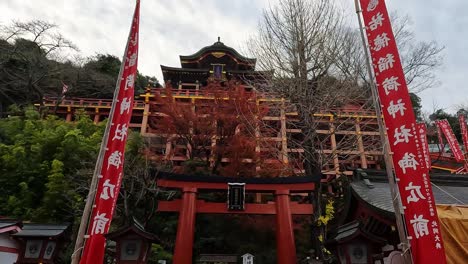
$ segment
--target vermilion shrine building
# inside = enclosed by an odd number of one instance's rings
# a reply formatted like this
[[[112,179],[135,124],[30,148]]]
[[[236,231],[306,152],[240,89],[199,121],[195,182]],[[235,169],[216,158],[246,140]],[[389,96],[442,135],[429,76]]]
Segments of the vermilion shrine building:
[[[234,81],[244,85],[245,93],[255,93],[256,105],[267,106],[269,110],[262,118],[262,122],[274,128],[274,132],[259,127],[255,134],[256,145],[255,149],[256,153],[274,152],[265,163],[281,162],[293,168],[291,175],[304,175],[302,162],[304,150],[289,142],[302,132],[294,126],[298,115],[293,106],[285,99],[262,93],[257,93],[253,87],[249,85],[250,81],[263,82],[271,73],[255,71],[256,59],[244,57],[232,48],[225,45],[219,40],[212,45],[205,47],[192,55],[180,57],[181,68],[161,66],[164,82],[172,85],[172,96],[175,101],[192,106],[195,113],[204,105],[214,104],[215,98],[205,88],[210,81],[217,81],[221,82]],[[340,172],[351,176],[353,168],[379,168],[383,160],[376,116],[373,110],[363,110],[362,105],[356,104],[345,106],[339,109],[325,109],[321,112],[312,114],[318,119],[317,131],[322,139],[322,153],[333,158],[328,160],[323,168],[323,174],[334,175]],[[173,140],[170,135],[158,132],[156,125],[164,114],[160,112],[161,106],[157,99],[158,95],[163,95],[163,89],[148,87],[145,93],[136,96],[130,128],[141,130],[141,134],[150,141],[150,152],[153,159],[170,161],[174,167],[180,166],[187,159],[188,145],[182,140]],[[84,109],[96,123],[107,118],[111,105],[111,100],[87,98],[66,98],[60,101],[53,98],[46,98],[43,105],[68,121],[74,120],[74,113],[79,109]],[[340,149],[341,141],[354,142],[350,148]],[[215,148],[218,140],[214,135],[211,142],[207,142],[209,148]],[[254,160],[247,158],[242,161],[248,166],[253,166]],[[222,163],[230,163],[229,159],[223,159]]]

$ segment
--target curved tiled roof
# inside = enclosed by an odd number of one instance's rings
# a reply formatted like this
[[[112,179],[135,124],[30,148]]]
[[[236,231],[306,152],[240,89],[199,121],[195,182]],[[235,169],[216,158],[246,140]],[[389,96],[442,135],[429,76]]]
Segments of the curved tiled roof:
[[[241,61],[246,62],[250,64],[255,64],[256,60],[256,59],[252,58],[248,58],[243,56],[236,51],[236,50],[231,47],[224,45],[224,43],[219,41],[219,38],[218,41],[213,44],[214,45],[204,47],[195,53],[191,55],[180,55],[180,60],[182,61],[186,61],[195,60],[199,58],[206,53],[210,52],[214,52],[218,51],[225,52],[229,53]]]
[[[350,183],[351,189],[354,196],[376,210],[387,215],[394,215],[394,210],[390,190],[390,186],[386,179],[385,172],[375,172],[367,171],[368,181],[364,180],[356,180]],[[464,175],[457,175],[451,174],[447,175],[443,174],[431,174],[432,188],[436,204],[464,205],[468,205],[468,178]]]
[[[12,235],[12,236],[19,237],[54,237],[59,236],[65,233],[68,229],[70,225],[68,223],[64,224],[35,224],[25,223],[21,231],[17,233]]]

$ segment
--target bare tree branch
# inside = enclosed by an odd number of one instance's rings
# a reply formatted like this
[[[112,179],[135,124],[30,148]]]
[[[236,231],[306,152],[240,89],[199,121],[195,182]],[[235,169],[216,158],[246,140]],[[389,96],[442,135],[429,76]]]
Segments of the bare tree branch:
[[[52,89],[60,88],[61,80],[61,74],[66,68],[63,63],[67,61],[67,57],[62,55],[64,51],[77,51],[76,46],[57,31],[57,25],[39,20],[33,20],[26,22],[20,22],[16,21],[8,26],[2,26],[2,30],[0,34],[0,81],[0,91],[10,97],[18,97],[17,104],[36,102],[40,102],[43,96],[48,90],[51,83],[58,83]]]

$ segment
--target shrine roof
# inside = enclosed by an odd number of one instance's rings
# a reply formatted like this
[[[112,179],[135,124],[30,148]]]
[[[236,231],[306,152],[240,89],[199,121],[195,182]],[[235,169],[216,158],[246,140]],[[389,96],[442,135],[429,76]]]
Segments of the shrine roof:
[[[372,234],[372,233],[368,232],[363,228],[362,227],[362,223],[358,221],[353,221],[351,222],[341,226],[338,228],[336,236],[332,239],[326,242],[327,244],[340,243],[344,243],[351,240],[356,237],[358,236],[362,236],[366,238],[374,243],[376,243],[384,245],[386,241],[385,239]]]
[[[231,47],[227,46],[218,38],[218,41],[216,42],[212,45],[204,47],[195,53],[191,55],[180,55],[180,58],[182,65],[184,61],[189,61],[198,60],[204,55],[207,53],[216,52],[225,52],[230,54],[238,60],[249,64],[255,65],[256,61],[256,59],[252,58],[248,58],[239,54],[236,50]]]
[[[9,232],[13,230],[18,230],[23,226],[22,221],[13,219],[0,219],[0,233]],[[11,229],[13,228],[18,228],[16,229]]]
[[[160,240],[157,236],[153,234],[146,231],[143,227],[138,225],[139,224],[132,224],[125,227],[119,229],[113,232],[107,234],[106,237],[107,238],[111,240],[116,240],[120,237],[124,237],[125,236],[133,233],[138,235],[146,239],[151,241],[155,241],[159,242]]]
[[[394,210],[390,190],[390,186],[386,178],[385,172],[382,172],[366,170],[366,179],[359,178],[350,183],[352,194],[357,200],[363,202],[371,208],[382,214],[393,218]],[[467,205],[468,203],[468,179],[466,175],[444,174],[431,174],[431,180],[433,184],[433,188],[432,188],[436,204]]]
[[[173,67],[162,65],[160,65],[163,75],[166,79],[170,76],[174,76],[199,75],[208,77],[210,73],[210,68],[185,68]],[[273,71],[262,71],[242,70],[226,69],[226,74],[231,75],[249,77],[259,77],[267,79],[273,75]]]
[[[0,228],[3,228],[15,225],[17,225],[21,226],[22,224],[23,223],[19,220],[9,219],[0,219]]]
[[[63,234],[68,230],[69,226],[69,224],[38,224],[24,223],[23,227],[21,231],[17,233],[12,235],[12,236],[17,237],[55,237],[59,236]]]
[[[357,196],[359,198],[373,206],[381,210],[390,212],[394,212],[391,196],[389,184],[377,182],[373,183],[373,188],[369,188],[363,181],[351,183],[353,191]],[[468,187],[456,186],[438,186],[432,188],[436,204],[447,204],[468,205]]]

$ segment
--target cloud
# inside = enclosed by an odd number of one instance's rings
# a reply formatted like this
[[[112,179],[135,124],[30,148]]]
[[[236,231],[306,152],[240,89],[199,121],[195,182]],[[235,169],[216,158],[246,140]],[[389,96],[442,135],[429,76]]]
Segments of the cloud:
[[[439,108],[444,108],[451,112],[456,112],[455,106],[467,102],[468,96],[466,85],[466,74],[468,71],[468,54],[464,51],[468,44],[468,17],[464,14],[468,7],[468,2],[460,0],[445,1],[427,0],[405,1],[407,0],[396,0],[388,2],[390,8],[397,10],[401,13],[410,15],[414,23],[413,28],[417,39],[427,41],[435,41],[446,49],[444,51],[444,64],[441,70],[437,74],[441,84],[437,87],[423,92],[419,94],[422,99],[423,108],[427,111],[433,111],[435,106]]]
[[[179,67],[179,55],[191,54],[216,41],[218,36],[227,45],[239,50],[255,31],[263,8],[275,3],[278,0],[258,0],[254,1],[244,0],[229,1],[207,0],[161,0],[157,1],[141,0],[140,48],[139,69],[143,74],[156,76],[161,80],[160,64]],[[96,0],[25,0],[21,1],[3,0],[0,4],[2,12],[0,23],[7,24],[13,19],[20,20],[40,19],[50,21],[60,25],[60,31],[77,45],[85,57],[101,53],[108,53],[121,57],[127,37],[134,5],[134,1]],[[390,10],[397,10],[403,14],[409,14],[412,18],[417,39],[427,41],[435,40],[445,47],[445,66],[438,74],[442,86],[421,93],[424,108],[431,111],[434,100],[442,108],[467,101],[466,79],[468,54],[465,50],[468,45],[468,17],[464,13],[468,8],[468,2],[461,0],[444,1],[428,0],[394,0],[387,2]],[[347,19],[352,27],[357,26],[352,0],[340,1],[339,6],[348,10]]]

